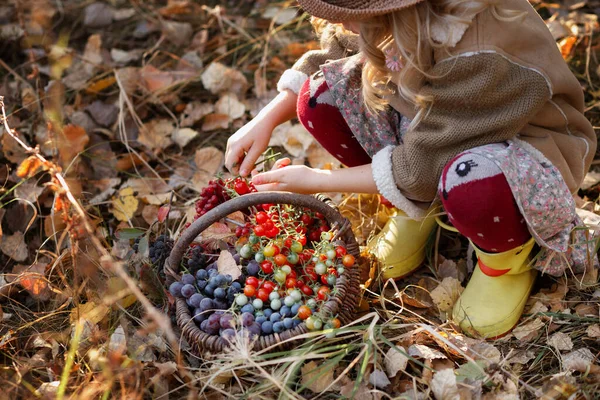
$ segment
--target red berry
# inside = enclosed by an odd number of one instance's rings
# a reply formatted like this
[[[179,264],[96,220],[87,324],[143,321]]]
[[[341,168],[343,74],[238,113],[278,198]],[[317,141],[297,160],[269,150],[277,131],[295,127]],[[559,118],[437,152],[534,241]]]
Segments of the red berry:
[[[287,262],[287,258],[285,255],[281,254],[278,254],[273,257],[273,261],[274,261],[276,265],[281,266],[285,265]]]
[[[298,310],[298,316],[301,320],[305,320],[312,315],[312,312],[308,306],[304,305],[302,306],[300,306]]]
[[[234,189],[239,195],[243,195],[249,193],[250,189],[247,183],[244,181],[240,179],[241,180],[236,180],[234,184]]]
[[[261,267],[262,271],[266,274],[272,274],[273,272],[273,265],[271,261],[267,260],[266,260],[261,263]]]
[[[244,288],[244,294],[248,297],[254,297],[256,293],[256,287],[251,285],[246,285]]]
[[[262,286],[268,293],[270,293],[275,289],[276,285],[271,281],[265,281]]]
[[[320,276],[320,280],[323,285],[327,285],[328,284],[327,279],[328,274],[324,274]]]
[[[289,278],[297,278],[297,274],[295,270],[292,269],[292,270],[288,275]]]
[[[313,222],[313,220],[311,216],[305,213],[305,214],[302,215],[300,219],[302,222],[303,223],[308,226],[309,225]]]
[[[299,288],[304,294],[308,296],[312,296],[314,293],[314,292],[310,286],[306,285],[303,286]]]
[[[268,301],[269,299],[269,291],[264,288],[259,288],[257,294],[257,298],[258,298],[264,302]]]
[[[260,237],[265,235],[265,230],[263,226],[259,225],[259,226],[254,227],[254,233],[258,236]]]
[[[269,211],[270,208],[273,207],[273,204],[267,203],[263,204],[261,206],[264,211]]]
[[[256,215],[256,222],[259,224],[263,224],[269,219],[268,215],[264,212],[258,212]]]
[[[273,228],[265,232],[265,233],[268,238],[272,238],[276,237],[279,232],[279,230],[277,227],[273,227]]]
[[[243,228],[241,226],[237,226],[235,230],[235,234],[238,238],[242,236],[243,234]]]
[[[259,285],[259,283],[258,278],[251,276],[247,278],[245,282],[246,285],[250,285],[256,287],[260,286]]]
[[[313,230],[312,232],[311,230],[308,236],[310,241],[312,242],[316,242],[320,240],[320,233],[322,233],[318,230]]]
[[[268,231],[274,228],[275,225],[274,224],[272,220],[268,219],[261,225],[266,229],[264,230]]]
[[[347,254],[343,256],[342,261],[343,265],[346,267],[351,267],[353,266],[355,262],[355,258],[351,254]]]
[[[317,298],[320,300],[325,300],[329,297],[330,293],[330,288],[327,286],[321,286],[317,291]]]
[[[297,240],[303,245],[301,246],[305,246],[307,242],[306,236],[304,235],[300,235]]]
[[[297,286],[297,281],[295,278],[289,277],[286,280],[285,284],[286,288],[296,288]]]
[[[335,248],[336,256],[340,258],[347,254],[347,250],[342,246],[338,246]]]
[[[284,246],[289,249],[291,248],[293,242],[291,238],[287,238],[284,242]]]

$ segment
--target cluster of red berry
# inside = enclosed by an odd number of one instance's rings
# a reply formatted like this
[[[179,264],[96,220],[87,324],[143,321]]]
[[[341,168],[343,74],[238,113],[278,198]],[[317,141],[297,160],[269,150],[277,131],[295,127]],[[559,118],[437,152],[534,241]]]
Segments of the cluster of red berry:
[[[246,179],[241,177],[237,177],[235,178],[211,180],[206,187],[203,188],[200,194],[200,197],[195,206],[196,212],[195,219],[199,218],[215,207],[235,197],[253,192],[256,192],[254,185]]]

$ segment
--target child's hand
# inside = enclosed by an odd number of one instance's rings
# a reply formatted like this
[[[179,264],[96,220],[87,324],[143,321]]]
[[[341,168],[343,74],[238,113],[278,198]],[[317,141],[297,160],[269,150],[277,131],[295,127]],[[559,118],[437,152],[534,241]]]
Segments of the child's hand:
[[[239,175],[243,176],[247,176],[253,168],[256,161],[262,153],[266,150],[273,130],[275,126],[270,120],[268,116],[257,116],[240,129],[228,139],[225,157],[225,164],[229,171],[235,174],[239,171]]]
[[[277,161],[271,171],[257,174],[253,176],[252,182],[258,191],[286,191],[298,193],[311,194],[321,192],[326,176],[323,171],[314,169],[301,165],[297,165],[289,166],[291,162],[289,158],[284,158]]]

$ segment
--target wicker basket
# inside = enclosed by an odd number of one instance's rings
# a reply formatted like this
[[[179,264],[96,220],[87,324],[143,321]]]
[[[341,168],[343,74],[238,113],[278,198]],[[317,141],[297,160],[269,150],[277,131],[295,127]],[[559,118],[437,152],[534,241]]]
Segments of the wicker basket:
[[[165,270],[167,285],[180,278],[179,267],[182,259],[192,241],[202,232],[214,223],[234,212],[248,209],[249,207],[267,203],[274,204],[285,204],[308,208],[324,215],[331,227],[336,233],[336,239],[345,242],[348,253],[353,255],[356,260],[356,266],[347,269],[336,281],[335,294],[326,303],[321,306],[321,310],[327,314],[333,316],[337,315],[343,325],[352,321],[360,294],[360,270],[361,262],[358,245],[354,236],[348,220],[339,214],[332,202],[324,197],[294,194],[286,192],[262,192],[249,194],[232,199],[212,209],[189,226],[175,243],[171,253],[165,264]],[[229,345],[227,341],[219,336],[208,334],[200,330],[192,318],[185,300],[177,297],[175,310],[177,323],[183,335],[194,350],[200,354],[205,351],[220,352]],[[272,346],[279,350],[292,347],[295,343],[289,339],[307,332],[307,328],[304,322],[296,327],[282,332],[259,337],[254,343],[254,350],[261,350]]]

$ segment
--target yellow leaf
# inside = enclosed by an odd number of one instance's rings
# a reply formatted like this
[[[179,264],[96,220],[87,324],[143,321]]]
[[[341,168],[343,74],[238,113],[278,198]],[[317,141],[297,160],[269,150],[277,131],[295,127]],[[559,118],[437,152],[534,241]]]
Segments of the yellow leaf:
[[[326,390],[333,381],[333,372],[334,366],[318,366],[316,362],[310,361],[301,368],[302,384],[315,393],[321,393]]]
[[[92,301],[80,305],[72,310],[70,317],[72,323],[82,318],[94,324],[98,323],[103,320],[108,313],[109,309],[106,305],[102,304],[98,304]]]
[[[116,78],[114,76],[110,76],[110,77],[98,80],[93,83],[86,88],[86,92],[90,94],[95,94],[111,86],[116,82]]]
[[[121,279],[117,277],[110,277],[107,283],[106,297],[116,297],[117,301],[113,306],[116,310],[118,305],[124,308],[127,308],[136,302],[137,298],[127,290],[127,286],[125,282]]]
[[[135,214],[137,210],[139,202],[137,198],[135,197],[133,188],[129,187],[120,190],[117,196],[112,197],[112,212],[115,217],[120,221],[127,221],[131,219]]]

